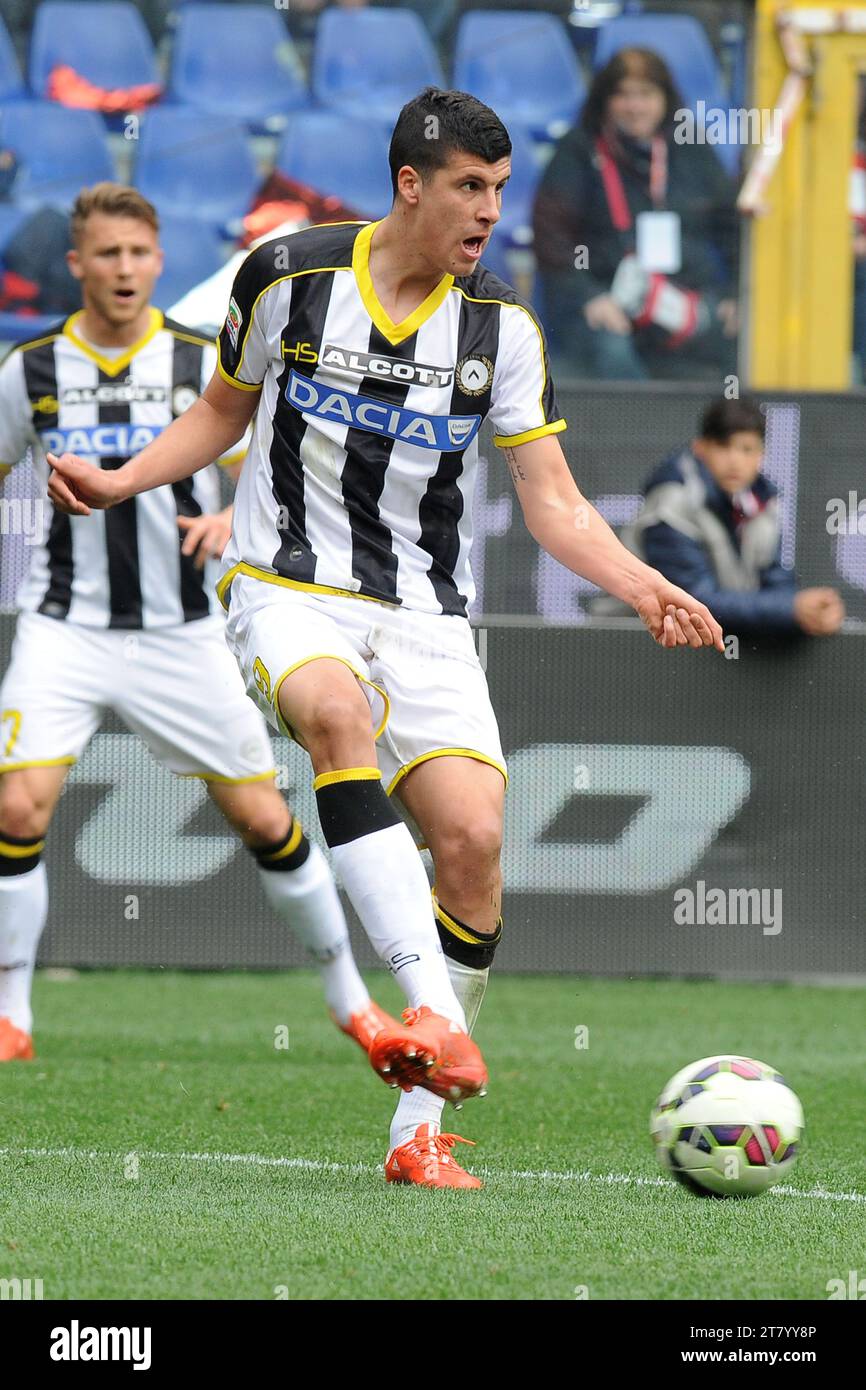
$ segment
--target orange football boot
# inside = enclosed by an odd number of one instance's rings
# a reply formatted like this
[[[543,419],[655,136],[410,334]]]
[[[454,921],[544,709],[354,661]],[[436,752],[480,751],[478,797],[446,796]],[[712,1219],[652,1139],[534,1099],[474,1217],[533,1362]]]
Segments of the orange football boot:
[[[370,999],[363,1009],[354,1013],[346,1025],[338,1024],[342,1031],[355,1040],[367,1054],[373,1068],[391,1088],[401,1087],[407,1091],[412,1090],[412,1084],[423,1085],[428,1069],[434,1065],[435,1059],[419,1041],[406,1025],[401,1024],[389,1015]],[[402,1073],[410,1070],[413,1074],[413,1084]]]
[[[0,1017],[0,1062],[19,1060],[27,1061],[34,1059],[34,1050],[31,1036],[14,1025],[8,1017]]]
[[[414,1137],[391,1151],[385,1162],[385,1181],[436,1188],[481,1188],[483,1184],[479,1179],[462,1168],[449,1152],[457,1142],[470,1144],[474,1143],[455,1134],[438,1132],[438,1126],[426,1122],[418,1126]]]
[[[467,1098],[486,1093],[487,1069],[478,1047],[459,1025],[425,1006],[404,1010],[402,1016],[414,1041],[416,1056],[404,1048],[387,1059],[393,1078],[403,1087],[418,1085],[444,1099],[459,1105]],[[387,1050],[387,1040],[382,1036],[374,1041],[371,1051],[371,1062],[378,1071],[379,1052]]]

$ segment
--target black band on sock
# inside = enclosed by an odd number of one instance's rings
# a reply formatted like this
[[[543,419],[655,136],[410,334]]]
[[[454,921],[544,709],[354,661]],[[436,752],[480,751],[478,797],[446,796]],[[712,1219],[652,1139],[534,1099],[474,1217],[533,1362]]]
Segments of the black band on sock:
[[[305,836],[300,823],[297,819],[293,819],[287,834],[282,840],[272,845],[251,850],[261,869],[272,871],[290,871],[300,868],[308,859],[310,852],[310,843]]]
[[[21,875],[35,868],[39,862],[45,843],[44,838],[20,838],[5,834],[0,834],[0,877]]]
[[[482,970],[490,966],[502,935],[502,917],[498,919],[495,931],[491,934],[480,933],[458,919],[441,907],[434,897],[434,905],[439,934],[445,955],[468,967]]]
[[[314,784],[320,821],[325,840],[329,847],[338,846],[400,823],[400,819],[381,784],[381,778],[377,769],[358,768],[332,773],[326,773],[316,777]]]

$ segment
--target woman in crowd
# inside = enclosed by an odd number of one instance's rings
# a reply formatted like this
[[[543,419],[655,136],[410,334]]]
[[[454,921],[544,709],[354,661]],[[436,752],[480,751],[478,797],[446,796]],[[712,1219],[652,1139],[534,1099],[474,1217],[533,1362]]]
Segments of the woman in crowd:
[[[666,64],[648,49],[622,49],[595,77],[579,123],[561,139],[542,179],[534,208],[535,245],[545,316],[553,356],[560,370],[597,378],[624,379],[720,374],[735,370],[737,221],[734,205],[735,191],[711,144],[697,143],[694,121],[684,111]]]

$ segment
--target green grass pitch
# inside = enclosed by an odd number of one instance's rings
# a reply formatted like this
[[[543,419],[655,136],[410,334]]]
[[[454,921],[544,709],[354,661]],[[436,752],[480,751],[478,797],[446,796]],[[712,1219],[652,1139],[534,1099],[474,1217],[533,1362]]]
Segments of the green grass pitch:
[[[446,1126],[478,1142],[457,1155],[487,1180],[481,1192],[438,1192],[385,1186],[381,1169],[393,1096],[372,1073],[360,1052],[329,1023],[314,975],[104,972],[36,981],[38,1061],[0,1066],[0,1278],[42,1278],[45,1298],[274,1299],[825,1299],[828,1280],[866,1271],[866,1187],[862,1126],[863,990],[766,985],[501,977],[492,980],[477,1034],[492,1070],[489,1098],[446,1113]],[[660,1176],[647,1132],[648,1110],[667,1077],[690,1060],[724,1050],[754,1055],[777,1065],[802,1098],[807,1140],[787,1190],[746,1202],[701,1201]],[[377,974],[371,985],[384,1007],[400,1007],[394,984]]]

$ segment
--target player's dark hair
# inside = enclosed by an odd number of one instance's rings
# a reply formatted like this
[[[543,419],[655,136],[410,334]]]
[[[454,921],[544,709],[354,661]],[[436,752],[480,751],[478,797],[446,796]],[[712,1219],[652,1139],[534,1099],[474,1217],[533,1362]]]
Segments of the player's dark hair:
[[[486,163],[492,164],[510,155],[512,147],[507,129],[493,110],[475,97],[465,92],[428,87],[402,107],[392,134],[389,151],[389,161],[393,194],[397,194],[397,176],[401,167],[409,165],[424,177],[445,166],[453,153],[460,152],[475,156]]]
[[[765,433],[765,417],[757,402],[748,396],[738,399],[720,398],[713,400],[703,413],[700,428],[700,438],[720,443],[727,443],[733,434],[739,432],[749,432],[758,434],[763,441]]]
[[[650,50],[636,47],[621,49],[593,78],[581,116],[582,128],[593,136],[599,136],[607,123],[607,105],[624,79],[635,78],[648,82],[660,89],[665,99],[665,111],[662,121],[662,128],[671,124],[675,111],[682,107],[683,103],[669,70],[662,58]]]

